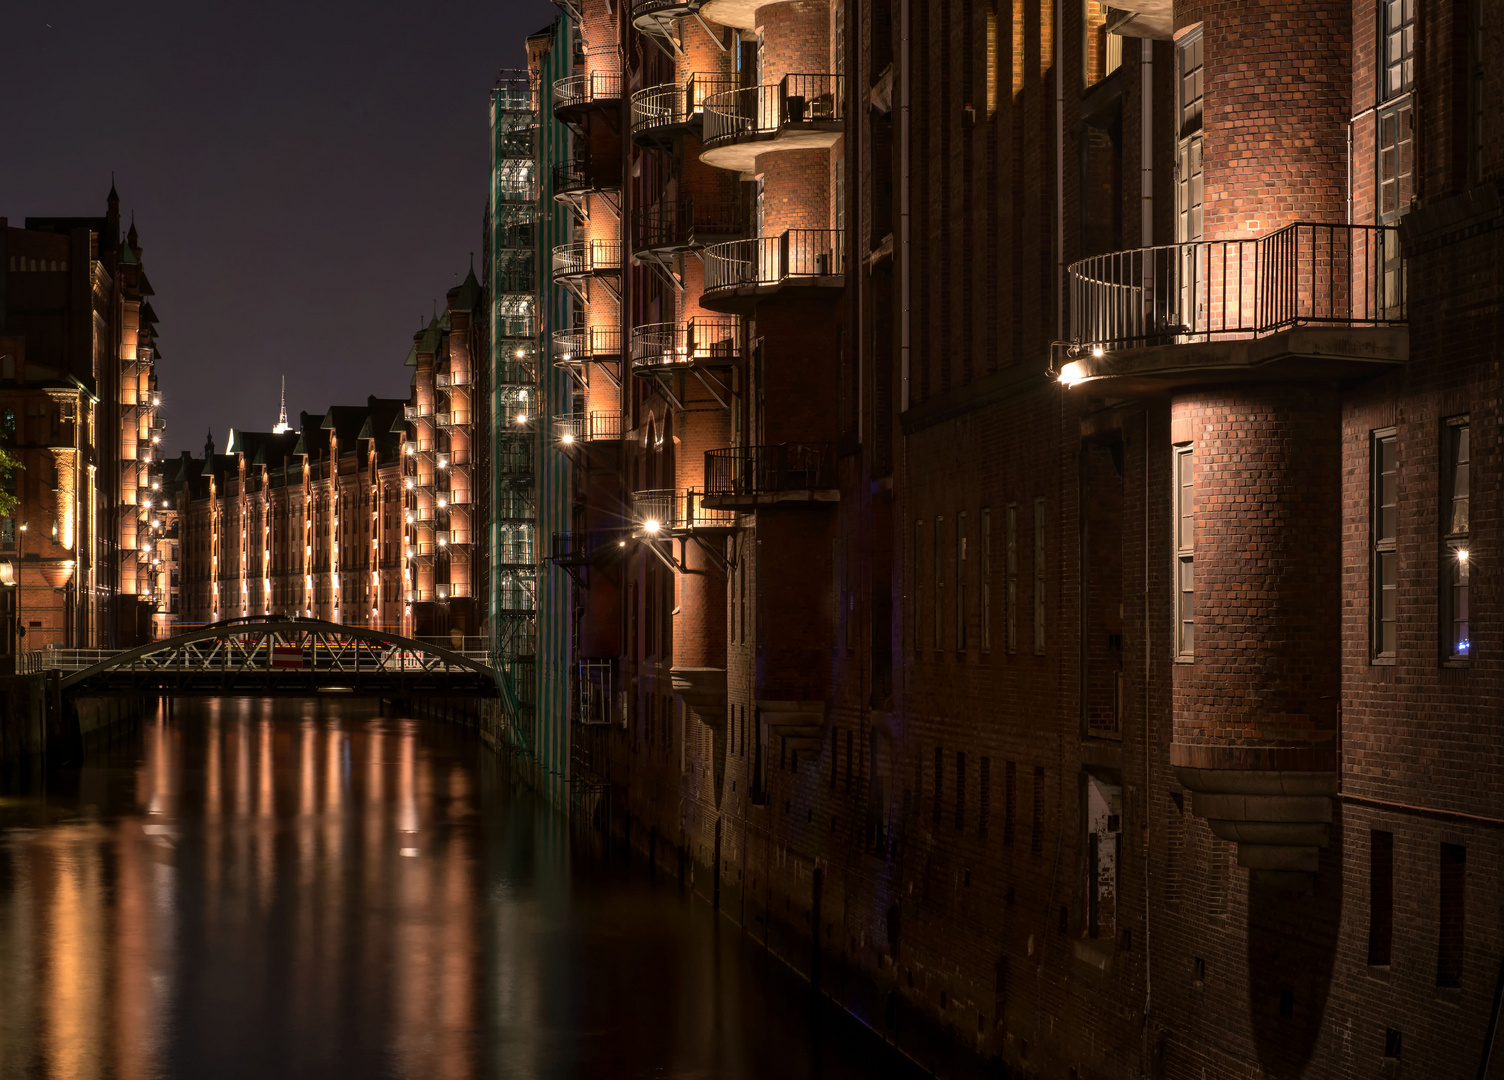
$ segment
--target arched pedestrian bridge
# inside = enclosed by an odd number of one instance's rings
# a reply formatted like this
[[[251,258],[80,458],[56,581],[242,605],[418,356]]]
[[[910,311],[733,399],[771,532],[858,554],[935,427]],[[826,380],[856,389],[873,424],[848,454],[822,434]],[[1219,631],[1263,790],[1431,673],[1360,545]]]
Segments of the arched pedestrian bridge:
[[[363,627],[337,624],[320,620],[272,616],[225,621],[121,652],[55,650],[37,654],[36,668],[61,670],[61,690],[66,694],[187,693],[304,695],[323,692],[350,692],[365,695],[407,697],[424,694],[495,697],[498,691],[489,658]]]

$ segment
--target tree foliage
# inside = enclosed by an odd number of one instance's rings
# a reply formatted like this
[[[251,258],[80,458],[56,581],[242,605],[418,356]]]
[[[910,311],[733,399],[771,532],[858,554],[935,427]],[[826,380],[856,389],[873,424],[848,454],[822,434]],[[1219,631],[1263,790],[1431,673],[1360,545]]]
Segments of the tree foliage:
[[[16,471],[21,468],[19,461],[0,444],[0,516],[10,516],[18,504],[18,499],[12,492],[12,479]]]

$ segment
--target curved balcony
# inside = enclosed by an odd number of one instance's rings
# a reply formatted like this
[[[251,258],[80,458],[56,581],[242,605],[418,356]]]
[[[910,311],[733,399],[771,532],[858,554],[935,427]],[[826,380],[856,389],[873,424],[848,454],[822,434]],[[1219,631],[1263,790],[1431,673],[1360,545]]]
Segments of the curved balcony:
[[[619,411],[593,411],[583,414],[573,414],[557,415],[553,417],[553,428],[561,445],[570,446],[579,443],[602,442],[613,442],[621,439],[625,430],[625,414]]]
[[[553,87],[553,108],[555,117],[562,122],[577,122],[591,111],[615,109],[620,104],[623,82],[621,72],[597,70],[556,80]]]
[[[619,190],[621,183],[621,170],[597,170],[589,158],[579,157],[557,162],[552,169],[553,193],[555,200],[562,200],[572,196],[598,192]]]
[[[634,535],[649,539],[687,533],[735,529],[736,525],[734,511],[710,508],[704,504],[703,494],[694,488],[684,489],[669,488],[633,492],[632,498],[632,524]]]
[[[793,502],[828,503],[840,501],[833,445],[826,443],[783,443],[763,446],[743,446],[707,451],[705,455],[705,505],[713,508],[751,510],[762,505]]]
[[[788,74],[776,85],[743,88],[713,95],[704,104],[704,147],[699,158],[712,166],[742,172],[753,172],[757,155],[772,151],[827,148],[839,140],[844,128],[844,77],[832,74]]]
[[[1069,386],[1093,382],[1094,394],[1110,387],[1114,395],[1161,391],[1192,382],[1272,378],[1331,379],[1359,375],[1402,362],[1408,354],[1405,266],[1394,227],[1297,223],[1260,238],[1193,242],[1093,256],[1069,266],[1072,359],[1061,367],[1059,380]]]
[[[662,84],[642,89],[633,94],[631,101],[631,136],[639,143],[670,144],[688,130],[698,135],[706,99],[735,89],[735,79],[724,75],[693,73],[684,84]]]
[[[552,277],[556,281],[602,276],[617,276],[621,273],[622,243],[618,240],[586,240],[555,246],[552,251]]]
[[[704,4],[706,0],[634,0],[631,4],[631,18],[634,26],[639,32],[656,34],[662,37],[672,37],[675,23],[678,19],[695,14]]]
[[[740,357],[740,320],[735,317],[690,320],[686,324],[668,323],[649,324],[633,328],[631,335],[631,360],[634,373],[642,376],[697,367],[729,366]]]
[[[595,362],[619,363],[622,355],[622,331],[616,327],[595,327],[554,336],[555,367],[566,367]]]
[[[760,7],[771,6],[768,0],[705,0],[700,12],[702,17],[719,25],[751,31],[757,29],[756,12]]]
[[[711,310],[738,312],[773,294],[808,295],[820,290],[844,287],[844,232],[840,230],[789,230],[779,236],[734,241],[705,248],[705,283],[701,303]]]
[[[633,211],[633,256],[640,261],[665,258],[742,236],[750,213],[749,203],[743,199],[701,200],[687,198],[676,201],[665,201]]]

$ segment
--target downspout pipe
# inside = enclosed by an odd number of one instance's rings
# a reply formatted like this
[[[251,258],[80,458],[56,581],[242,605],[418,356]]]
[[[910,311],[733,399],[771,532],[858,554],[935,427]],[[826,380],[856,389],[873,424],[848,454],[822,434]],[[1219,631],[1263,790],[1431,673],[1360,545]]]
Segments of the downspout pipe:
[[[911,345],[911,228],[910,205],[911,102],[911,29],[910,0],[900,0],[899,136],[900,150],[900,329],[901,411],[906,411],[910,404]]]

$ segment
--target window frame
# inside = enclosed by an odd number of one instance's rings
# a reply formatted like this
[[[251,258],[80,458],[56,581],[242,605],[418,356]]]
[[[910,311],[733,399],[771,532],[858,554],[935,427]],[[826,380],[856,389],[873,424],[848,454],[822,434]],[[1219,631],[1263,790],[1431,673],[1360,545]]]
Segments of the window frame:
[[[1397,545],[1398,523],[1398,452],[1397,429],[1393,426],[1372,431],[1370,439],[1369,525],[1370,577],[1369,600],[1369,624],[1370,662],[1377,665],[1394,664],[1397,653],[1398,616],[1398,554]],[[1395,515],[1394,534],[1383,536],[1384,490],[1383,454],[1386,443],[1394,449]],[[1392,620],[1395,626],[1395,648],[1387,650],[1383,647],[1384,609],[1383,600],[1385,559],[1392,561],[1394,582],[1390,587],[1396,600]]]
[[[991,571],[990,548],[991,515],[989,506],[982,506],[979,512],[979,644],[981,652],[988,653],[991,649],[990,618],[991,610]]]
[[[967,534],[967,513],[959,510],[956,515],[955,550],[957,563],[956,572],[955,593],[956,609],[955,616],[956,643],[955,648],[958,653],[965,652],[968,647],[967,624],[967,575],[968,571]]]
[[[1174,444],[1172,449],[1173,505],[1173,520],[1172,524],[1174,623],[1175,660],[1179,663],[1193,662],[1195,657],[1194,644],[1195,613],[1194,609],[1195,447],[1193,442]],[[1191,504],[1188,511],[1184,504],[1186,487],[1191,491]],[[1185,589],[1183,575],[1189,567],[1191,588]],[[1191,596],[1190,610],[1187,616],[1185,596]],[[1187,519],[1190,523],[1190,536],[1183,535]],[[1190,471],[1189,484],[1185,482],[1184,471],[1188,467]],[[1185,633],[1188,625],[1191,633]]]
[[[1468,628],[1470,592],[1469,569],[1470,521],[1471,425],[1468,413],[1442,420],[1440,455],[1442,474],[1438,488],[1439,569],[1438,578],[1438,636],[1442,663],[1447,666],[1466,666],[1471,662],[1470,637],[1462,637],[1463,647],[1458,649],[1458,625]],[[1458,467],[1468,470],[1462,479],[1468,490],[1458,497]],[[1464,528],[1455,528],[1458,501],[1463,503]],[[1465,459],[1459,460],[1459,453],[1466,453]]]

